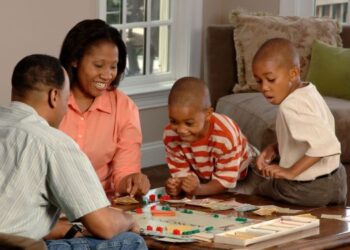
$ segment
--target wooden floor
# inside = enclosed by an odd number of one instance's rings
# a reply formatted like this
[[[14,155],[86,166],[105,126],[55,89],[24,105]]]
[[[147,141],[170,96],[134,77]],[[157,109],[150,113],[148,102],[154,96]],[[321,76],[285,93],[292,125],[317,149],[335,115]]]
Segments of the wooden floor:
[[[149,179],[151,184],[151,188],[154,188],[163,187],[166,180],[170,175],[169,174],[167,165],[158,165],[160,166],[155,166],[144,168],[142,170],[143,173],[148,176]]]

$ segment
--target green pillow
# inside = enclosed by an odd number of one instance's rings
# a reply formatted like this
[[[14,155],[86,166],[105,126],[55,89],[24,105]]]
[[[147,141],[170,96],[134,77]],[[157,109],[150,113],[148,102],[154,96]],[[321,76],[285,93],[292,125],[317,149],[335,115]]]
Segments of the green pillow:
[[[350,49],[335,47],[331,46],[320,41],[316,40],[312,46],[311,61],[309,67],[307,76],[306,81],[312,82],[317,88],[320,93],[325,96],[329,96],[346,99],[350,99]]]

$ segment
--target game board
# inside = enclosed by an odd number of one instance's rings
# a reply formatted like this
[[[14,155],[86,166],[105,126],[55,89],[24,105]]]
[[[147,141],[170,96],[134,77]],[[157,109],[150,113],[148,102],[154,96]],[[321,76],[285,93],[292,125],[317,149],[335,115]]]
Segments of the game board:
[[[261,221],[244,218],[236,217],[228,215],[223,215],[215,213],[209,213],[181,208],[174,208],[167,205],[162,205],[159,203],[153,203],[141,208],[139,208],[130,212],[134,217],[140,226],[141,230],[144,235],[148,235],[160,237],[167,237],[175,240],[183,239],[187,242],[194,235],[201,233],[213,238],[214,234],[235,229],[256,223]],[[164,211],[165,215],[160,212]],[[155,211],[158,213],[153,213]]]
[[[283,216],[279,218],[263,222],[252,225],[237,229],[227,231],[215,235],[214,242],[221,243],[237,245],[246,246],[251,244],[269,240],[278,238],[286,235],[290,235],[294,233],[308,230],[314,228],[319,227],[319,219],[299,216]]]

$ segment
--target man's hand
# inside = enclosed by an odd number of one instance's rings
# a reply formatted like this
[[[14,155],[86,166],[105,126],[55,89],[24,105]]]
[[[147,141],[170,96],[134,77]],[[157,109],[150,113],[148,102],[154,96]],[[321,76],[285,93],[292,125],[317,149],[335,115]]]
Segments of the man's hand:
[[[182,182],[180,178],[168,178],[165,184],[166,191],[169,195],[174,196],[175,196],[179,195],[182,190],[181,187]]]
[[[124,177],[126,182],[124,182],[126,186],[125,187],[126,192],[132,197],[136,195],[144,195],[149,191],[150,187],[150,183],[147,176],[141,173],[134,173]]]
[[[192,175],[192,174],[182,179],[182,186],[181,186],[184,191],[189,194],[193,194],[200,185],[200,183],[199,179],[197,175]]]

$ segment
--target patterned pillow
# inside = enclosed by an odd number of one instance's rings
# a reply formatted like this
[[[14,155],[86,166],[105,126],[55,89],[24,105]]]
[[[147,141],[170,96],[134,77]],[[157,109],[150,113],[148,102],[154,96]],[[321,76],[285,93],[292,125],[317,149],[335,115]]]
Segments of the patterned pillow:
[[[251,66],[253,57],[258,49],[266,40],[277,37],[285,38],[291,40],[298,49],[300,54],[301,78],[305,79],[310,61],[312,44],[316,39],[333,46],[342,47],[342,41],[340,36],[341,28],[337,21],[329,19],[311,17],[307,18],[297,17],[267,16],[258,16],[246,14],[237,11],[233,11],[230,20],[234,27],[234,41],[236,52],[236,58],[238,70],[238,81],[233,90],[235,92],[241,92],[258,91],[257,85],[252,73]]]

